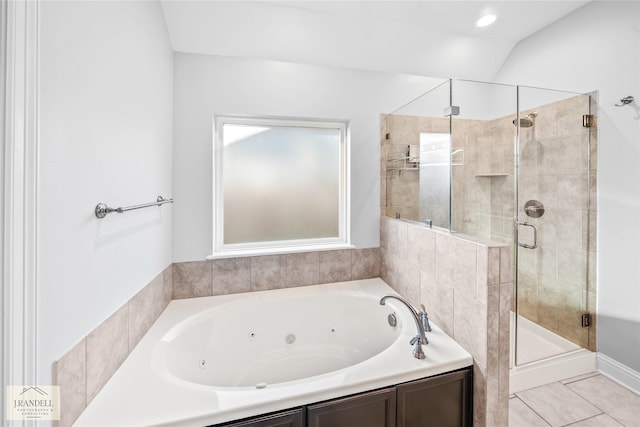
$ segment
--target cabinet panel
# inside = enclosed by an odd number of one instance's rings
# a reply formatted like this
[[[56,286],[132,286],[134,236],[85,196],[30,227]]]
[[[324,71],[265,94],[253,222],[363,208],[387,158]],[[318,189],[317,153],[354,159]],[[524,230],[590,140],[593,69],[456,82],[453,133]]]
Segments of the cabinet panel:
[[[243,421],[233,422],[229,424],[224,424],[223,427],[304,427],[304,408],[268,415]]]
[[[472,427],[472,369],[463,370],[348,397],[325,402],[241,421],[231,422],[217,426],[224,427],[441,427]]]
[[[472,379],[470,370],[465,370],[397,386],[397,395],[398,427],[471,427],[471,407]]]
[[[396,392],[394,387],[386,389],[324,403],[307,406],[307,427],[354,427],[358,426],[375,427],[396,427]]]

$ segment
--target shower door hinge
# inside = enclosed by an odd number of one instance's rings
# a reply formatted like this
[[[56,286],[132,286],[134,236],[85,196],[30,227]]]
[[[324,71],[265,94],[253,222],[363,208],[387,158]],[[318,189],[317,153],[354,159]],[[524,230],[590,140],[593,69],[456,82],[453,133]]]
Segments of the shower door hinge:
[[[583,115],[583,121],[582,126],[586,128],[589,128],[594,127],[595,123],[595,116],[590,114],[588,115]]]
[[[385,135],[385,139],[388,140],[390,140],[390,133],[386,133]]]
[[[586,313],[581,315],[581,325],[583,328],[591,326],[591,314]]]

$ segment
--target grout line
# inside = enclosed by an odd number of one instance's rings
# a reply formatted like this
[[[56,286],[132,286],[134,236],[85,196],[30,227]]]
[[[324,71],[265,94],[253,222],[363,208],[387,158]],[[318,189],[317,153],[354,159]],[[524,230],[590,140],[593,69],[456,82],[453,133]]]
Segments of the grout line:
[[[130,333],[131,325],[130,312],[129,308],[131,299],[129,299],[124,305],[126,313],[126,330],[127,352],[127,358],[128,356],[132,349],[131,346],[131,337]]]
[[[253,276],[252,272],[253,268],[253,257],[249,257],[249,292],[251,292],[254,290],[253,287],[253,279],[252,281]]]
[[[350,267],[349,272],[349,280],[353,280],[353,276],[354,256],[354,252],[353,248],[348,250],[349,254],[349,263]]]
[[[565,425],[561,427],[567,427],[574,426],[587,420],[591,420],[601,416],[604,415],[611,419],[612,420],[621,427],[624,427],[618,420],[611,415],[605,412],[603,412],[603,413],[595,415],[591,417],[586,418],[582,420],[577,421],[573,423]]]
[[[214,260],[209,260],[210,278],[210,295],[213,296],[214,294],[214,277],[213,266]]]
[[[83,338],[84,356],[85,361],[84,366],[84,403],[82,412],[88,405],[87,397],[88,395],[88,361],[87,342],[87,338],[88,334]]]
[[[564,384],[560,383],[562,382],[556,382],[572,393],[577,397],[581,399],[595,408],[600,411],[600,414],[593,415],[596,416],[606,414],[606,412],[586,398],[581,395]],[[581,419],[572,424],[574,424],[580,421],[582,421],[585,419]],[[545,387],[545,385],[543,385],[538,387],[534,387],[534,388]],[[611,415],[607,414],[608,415],[612,418]],[[552,383],[550,384],[554,384],[556,383]],[[591,418],[593,417],[588,417]],[[587,419],[589,418],[584,418]],[[617,423],[617,418],[616,421]]]
[[[171,275],[171,300],[175,299],[175,282],[173,278],[174,278],[174,272],[175,264],[177,263],[171,263],[170,267],[171,267],[170,271]]]
[[[521,402],[534,413],[540,417],[547,425],[551,426],[551,424],[540,414],[536,411],[530,406],[522,399],[518,396],[518,393],[516,393],[516,398]],[[516,427],[518,426],[513,426]]]
[[[586,397],[583,396],[569,387],[565,385],[566,388],[570,390],[578,396],[593,406],[600,411],[601,411],[601,414],[596,415],[596,416],[604,414],[608,416],[616,422],[621,425],[623,424],[615,417],[611,414],[608,413],[594,403]],[[594,377],[584,378],[583,380],[589,379]],[[579,381],[574,381],[577,382]]]
[[[588,374],[584,374],[580,376],[560,381],[562,384],[566,386],[566,385],[581,381],[583,380],[592,378],[596,376],[600,375],[600,373],[596,371],[593,372]]]

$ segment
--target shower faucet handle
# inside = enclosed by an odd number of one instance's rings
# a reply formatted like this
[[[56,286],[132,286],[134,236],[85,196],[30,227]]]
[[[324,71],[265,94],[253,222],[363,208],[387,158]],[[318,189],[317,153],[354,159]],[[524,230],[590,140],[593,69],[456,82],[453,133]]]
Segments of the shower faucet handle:
[[[421,311],[419,314],[421,322],[422,322],[423,328],[426,332],[431,332],[432,330],[429,320],[428,313],[426,313],[426,311],[425,306],[422,304],[420,305]]]

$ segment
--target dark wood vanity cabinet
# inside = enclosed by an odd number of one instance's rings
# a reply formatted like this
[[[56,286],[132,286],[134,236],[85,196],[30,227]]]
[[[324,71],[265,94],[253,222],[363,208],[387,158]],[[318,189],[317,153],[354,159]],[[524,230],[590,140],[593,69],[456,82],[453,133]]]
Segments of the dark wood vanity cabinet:
[[[307,406],[307,427],[328,427],[355,426],[378,427],[394,427],[396,423],[396,392],[395,387],[384,389],[317,404]]]
[[[258,417],[247,420],[229,423],[230,424],[224,424],[224,427],[305,427],[306,423],[305,416],[305,408],[297,408],[299,409],[285,411],[273,414]]]
[[[465,370],[403,384],[397,386],[397,427],[472,427],[472,384],[471,370]]]
[[[382,389],[309,405],[304,407],[226,424],[223,427],[472,427],[472,368],[460,370],[420,380],[413,381]]]

